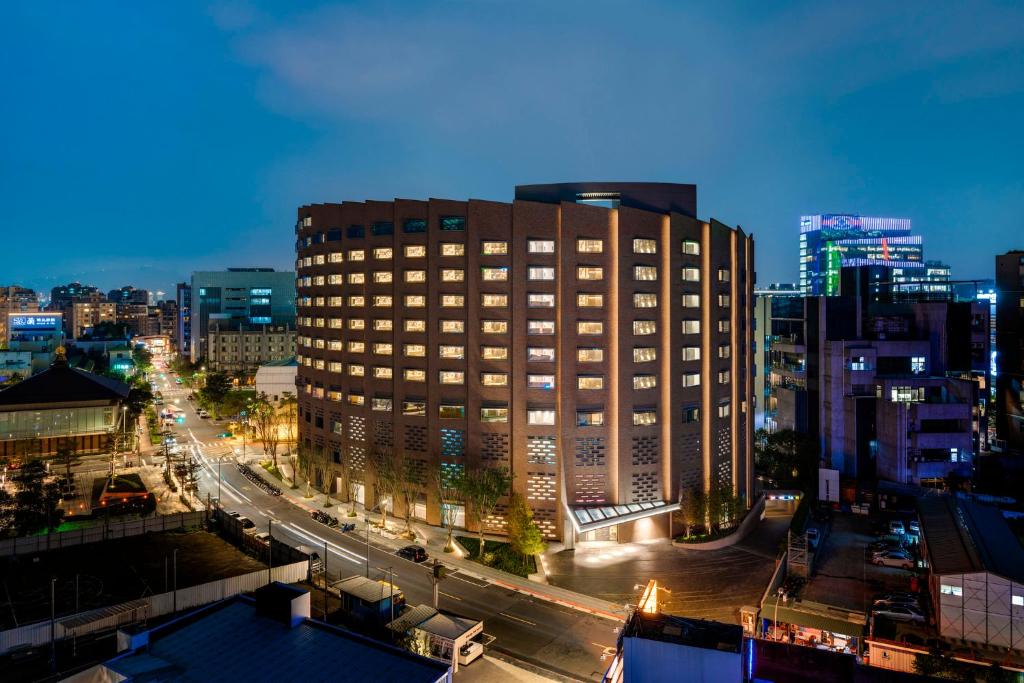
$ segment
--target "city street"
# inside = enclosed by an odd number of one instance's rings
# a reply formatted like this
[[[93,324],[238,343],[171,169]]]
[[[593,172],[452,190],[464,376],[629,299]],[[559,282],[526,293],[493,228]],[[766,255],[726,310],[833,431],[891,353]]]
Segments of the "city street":
[[[504,588],[461,571],[453,571],[441,585],[439,608],[459,615],[484,621],[484,631],[495,638],[490,647],[546,670],[580,679],[599,680],[606,666],[601,655],[614,648],[618,623]],[[169,379],[157,382],[166,400],[186,410],[186,423],[175,427],[179,446],[196,455],[201,463],[200,498],[218,497],[218,470],[223,507],[237,511],[292,545],[308,545],[323,549],[326,541],[328,572],[332,579],[367,573],[367,545],[364,524],[360,523],[356,531],[346,534],[312,521],[307,512],[284,498],[269,495],[246,479],[235,467],[235,455],[218,436],[226,427],[198,416],[186,398],[188,390]],[[398,557],[384,541],[371,535],[369,546],[369,577],[386,579],[391,568],[395,583],[403,590],[410,604],[430,604],[433,596],[429,569]]]

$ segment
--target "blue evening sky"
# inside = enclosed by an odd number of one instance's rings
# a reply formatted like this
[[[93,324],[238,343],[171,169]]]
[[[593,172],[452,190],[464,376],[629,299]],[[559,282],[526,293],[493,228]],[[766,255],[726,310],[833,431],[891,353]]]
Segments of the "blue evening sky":
[[[13,0],[0,6],[0,255],[0,282],[47,288],[76,278],[106,289],[128,283],[168,292],[192,270],[244,265],[291,266],[295,207],[304,203],[368,198],[441,197],[511,200],[514,184],[601,179],[696,182],[699,213],[755,233],[759,283],[796,279],[798,218],[801,213],[840,212],[911,217],[925,239],[925,256],[951,262],[956,279],[992,277],[994,254],[1024,246],[1024,9],[1019,2],[864,2],[744,3],[463,1],[459,2],[54,2]]]

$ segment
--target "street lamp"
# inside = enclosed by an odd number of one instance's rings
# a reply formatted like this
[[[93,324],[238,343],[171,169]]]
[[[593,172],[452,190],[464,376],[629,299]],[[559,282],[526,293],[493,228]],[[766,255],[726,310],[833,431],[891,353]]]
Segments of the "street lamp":
[[[375,510],[379,510],[381,503],[379,503],[372,508],[364,510],[365,529],[366,551],[366,578],[369,578],[369,557],[370,553],[369,536],[369,528],[370,522],[369,517],[369,513]]]

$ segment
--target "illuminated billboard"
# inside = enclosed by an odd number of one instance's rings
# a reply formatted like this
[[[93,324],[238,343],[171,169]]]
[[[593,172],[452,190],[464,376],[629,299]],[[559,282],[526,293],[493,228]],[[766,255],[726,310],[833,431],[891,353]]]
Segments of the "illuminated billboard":
[[[62,325],[62,316],[50,313],[28,314],[19,313],[17,314],[9,314],[8,319],[8,329],[12,331],[29,331],[60,330]]]

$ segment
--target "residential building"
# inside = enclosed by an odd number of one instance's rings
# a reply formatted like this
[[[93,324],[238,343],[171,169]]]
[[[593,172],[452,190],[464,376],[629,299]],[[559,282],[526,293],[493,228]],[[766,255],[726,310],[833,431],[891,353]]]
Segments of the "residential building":
[[[821,214],[800,216],[799,258],[800,287],[804,294],[831,296],[838,292],[840,271],[842,267],[882,264],[891,269],[899,269],[899,278],[920,279],[925,274],[915,275],[913,271],[920,271],[924,265],[922,237],[911,234],[912,226],[910,218],[890,218],[870,217],[848,214]]]
[[[159,334],[159,319],[156,315],[150,320],[150,308],[147,304],[123,303],[116,303],[115,308],[115,322],[126,324],[132,336],[143,336]]]
[[[206,359],[209,352],[207,335],[212,323],[220,325],[222,329],[229,324],[269,325],[295,327],[295,272],[276,272],[271,268],[230,268],[225,271],[193,272],[190,286],[190,308],[189,353],[192,361],[196,362],[201,358]]]
[[[122,304],[149,305],[149,292],[144,289],[138,289],[129,285],[116,289],[110,290],[107,295],[107,300],[114,303]]]
[[[128,385],[109,378],[69,367],[60,349],[50,368],[0,391],[0,457],[24,458],[55,453],[60,444],[70,441],[75,451],[81,454],[107,451],[110,447],[110,437],[117,431],[125,428],[122,407],[129,393]]]
[[[178,352],[184,357],[190,357],[191,349],[191,321],[192,299],[191,285],[187,283],[177,283],[176,288],[176,298],[175,302],[177,311],[176,332],[174,336]]]
[[[401,681],[405,683],[452,683],[452,669],[449,665],[311,618],[311,595],[302,588],[274,583],[257,590],[254,599],[241,596],[221,601],[142,632],[119,631],[119,639],[124,645],[120,654],[80,676],[88,681],[209,680],[227,681],[294,680]]]
[[[13,314],[18,314],[38,312],[39,308],[37,295],[34,290],[15,285],[0,287],[0,347],[5,348],[9,332],[7,327],[8,315]]]
[[[680,489],[726,486],[742,497],[752,489],[752,343],[753,239],[740,229],[696,219],[696,186],[653,183],[581,183],[516,187],[515,202],[432,200],[304,205],[297,213],[300,438],[308,448],[324,450],[335,464],[347,458],[358,481],[357,498],[373,501],[370,458],[393,452],[421,472],[503,465],[514,473],[514,488],[525,496],[545,537],[565,540],[631,540],[668,536]],[[468,523],[461,500],[440,500],[426,484],[412,514],[438,525],[443,504],[462,526]],[[500,534],[504,528],[503,503],[485,528]]]
[[[1024,651],[1024,550],[999,509],[954,496],[927,496],[919,499],[922,557],[927,560],[929,592],[939,636],[954,642],[966,641],[992,647]]]
[[[939,485],[951,471],[970,474],[972,458],[987,446],[987,388],[990,383],[988,305],[977,300],[957,301],[950,293],[941,298],[937,292],[905,292],[885,279],[891,274],[886,267],[842,268],[839,295],[827,297],[777,298],[771,301],[770,338],[765,423],[768,430],[791,429],[816,436],[820,441],[825,465],[851,477],[888,479],[905,483]]]
[[[1024,251],[1015,250],[996,257],[996,367],[996,437],[1001,448],[1024,453]]]
[[[754,341],[752,350],[754,361],[753,383],[754,387],[754,399],[755,429],[771,429],[771,425],[766,416],[771,393],[768,381],[768,370],[772,345],[775,340],[772,334],[773,302],[778,299],[801,297],[802,293],[796,284],[772,284],[765,289],[754,289]]]
[[[178,332],[178,306],[176,301],[172,300],[164,300],[158,302],[155,307],[158,318],[157,334],[166,336],[170,339],[172,344],[177,348]]]
[[[255,325],[241,322],[227,323],[212,321],[207,331],[207,351],[204,362],[210,371],[218,371],[250,377],[256,374],[258,368],[266,363],[295,357],[296,349],[296,332],[293,326],[285,325]]]
[[[64,311],[64,319],[67,326],[66,331],[68,337],[75,339],[82,337],[85,333],[101,323],[118,323],[117,304],[105,301],[77,301],[68,304]]]
[[[51,288],[50,302],[47,308],[52,311],[64,311],[69,304],[78,301],[102,301],[106,300],[97,287],[90,285],[84,285],[78,281],[64,285]]]

